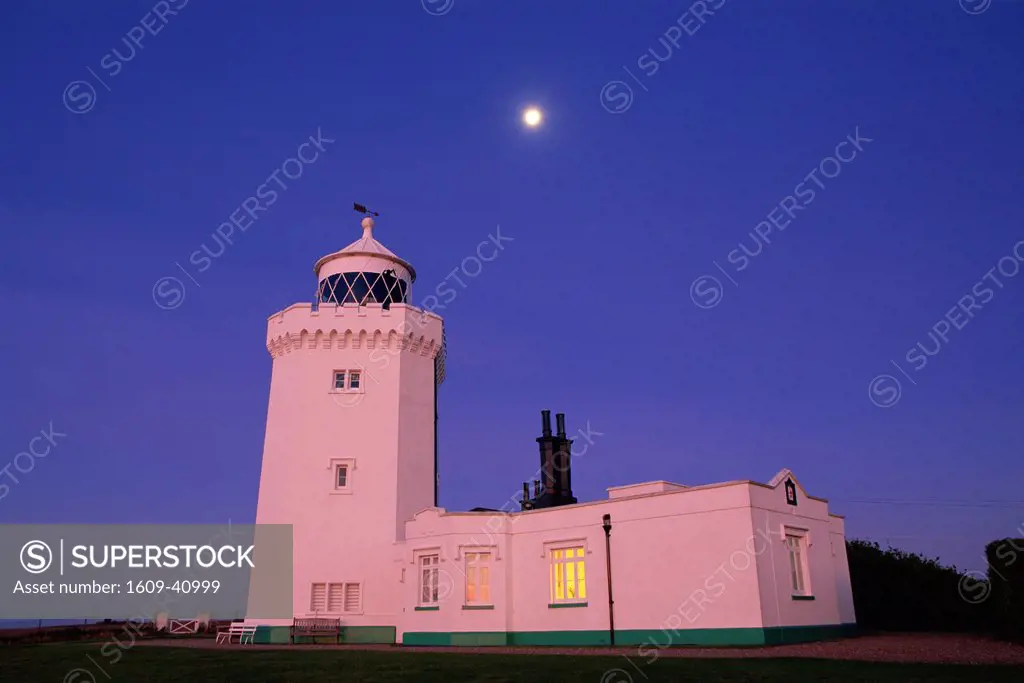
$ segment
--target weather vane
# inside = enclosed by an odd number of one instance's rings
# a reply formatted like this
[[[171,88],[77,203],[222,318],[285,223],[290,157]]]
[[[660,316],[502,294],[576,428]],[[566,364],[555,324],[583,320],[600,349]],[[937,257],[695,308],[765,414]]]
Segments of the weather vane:
[[[370,215],[379,217],[379,213],[372,211],[368,210],[364,205],[358,203],[354,203],[353,207],[355,211],[356,211],[365,215],[370,216]]]

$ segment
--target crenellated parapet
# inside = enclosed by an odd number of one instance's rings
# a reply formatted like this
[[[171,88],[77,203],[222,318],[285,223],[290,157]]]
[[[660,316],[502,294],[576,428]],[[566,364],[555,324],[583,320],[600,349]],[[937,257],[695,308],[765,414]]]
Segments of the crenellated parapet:
[[[268,318],[267,347],[273,359],[301,349],[320,350],[349,349],[382,349],[402,353],[413,353],[438,361],[444,354],[443,322],[440,316],[408,304],[392,304],[386,310],[382,305],[322,304],[315,308],[309,304],[295,304]]]

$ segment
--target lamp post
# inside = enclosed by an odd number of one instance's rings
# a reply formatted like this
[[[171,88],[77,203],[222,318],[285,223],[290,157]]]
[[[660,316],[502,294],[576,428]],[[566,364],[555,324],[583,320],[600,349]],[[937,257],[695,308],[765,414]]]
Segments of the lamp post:
[[[612,571],[610,541],[610,535],[612,527],[610,514],[603,514],[603,527],[606,539],[607,586],[608,592],[609,614],[609,634],[611,647],[615,645],[614,610],[614,606],[612,582]]]

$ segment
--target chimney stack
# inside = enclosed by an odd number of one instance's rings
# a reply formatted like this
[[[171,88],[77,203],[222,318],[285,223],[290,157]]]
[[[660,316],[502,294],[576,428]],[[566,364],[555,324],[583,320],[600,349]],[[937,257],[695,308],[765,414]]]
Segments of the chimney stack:
[[[542,410],[542,435],[545,437],[549,437],[552,435],[550,415],[550,410]]]
[[[552,435],[550,415],[550,411],[542,410],[542,436],[537,438],[540,454],[541,468],[540,466],[541,482],[534,481],[535,489],[533,503],[535,508],[543,508],[577,503],[576,498],[572,495],[571,484],[571,450],[572,440],[567,438],[564,413],[556,413],[557,435]]]

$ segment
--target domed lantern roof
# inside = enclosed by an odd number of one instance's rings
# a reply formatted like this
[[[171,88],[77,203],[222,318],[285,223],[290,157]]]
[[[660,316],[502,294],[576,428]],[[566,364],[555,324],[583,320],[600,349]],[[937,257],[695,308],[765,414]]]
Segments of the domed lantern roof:
[[[313,268],[319,281],[318,298],[321,303],[331,303],[382,304],[386,309],[392,303],[407,303],[411,292],[411,285],[415,280],[415,271],[411,264],[396,255],[373,237],[374,219],[368,215],[361,220],[363,236],[339,251],[325,256],[318,260]]]

